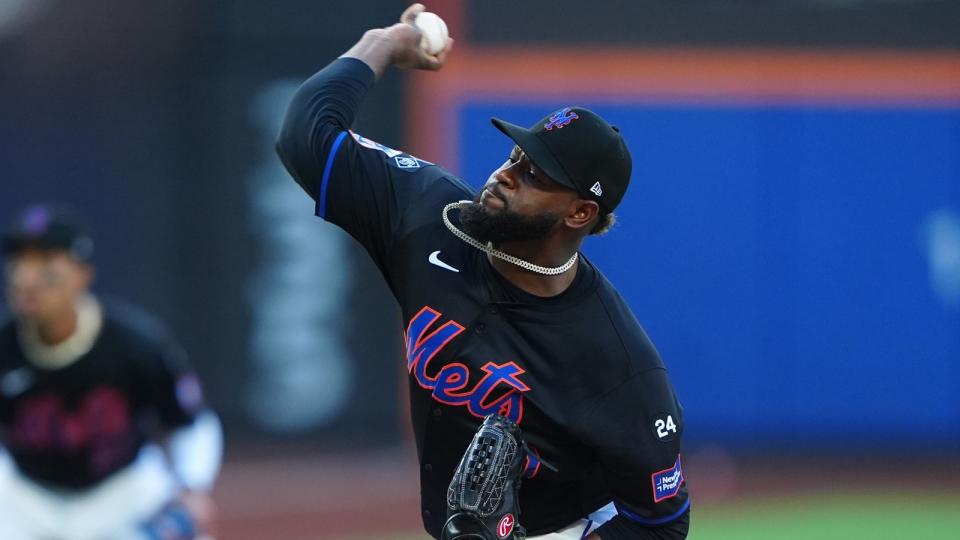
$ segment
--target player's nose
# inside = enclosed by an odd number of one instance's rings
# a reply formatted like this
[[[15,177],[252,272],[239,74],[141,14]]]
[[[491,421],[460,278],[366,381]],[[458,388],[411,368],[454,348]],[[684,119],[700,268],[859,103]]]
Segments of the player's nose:
[[[502,189],[507,189],[511,190],[515,188],[517,184],[516,179],[512,171],[513,167],[508,167],[500,169],[494,176],[497,185],[487,187],[492,191],[497,188]]]

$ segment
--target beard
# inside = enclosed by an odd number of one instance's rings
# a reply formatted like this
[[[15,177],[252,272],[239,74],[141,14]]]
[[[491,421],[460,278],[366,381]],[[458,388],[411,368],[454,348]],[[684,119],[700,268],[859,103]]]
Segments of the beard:
[[[550,231],[561,219],[559,215],[549,212],[545,212],[530,216],[519,214],[511,211],[509,207],[505,202],[503,209],[495,213],[491,212],[480,203],[478,195],[472,202],[460,208],[460,221],[463,231],[475,239],[483,243],[492,243],[495,247],[510,242],[520,242],[541,240],[547,237]]]

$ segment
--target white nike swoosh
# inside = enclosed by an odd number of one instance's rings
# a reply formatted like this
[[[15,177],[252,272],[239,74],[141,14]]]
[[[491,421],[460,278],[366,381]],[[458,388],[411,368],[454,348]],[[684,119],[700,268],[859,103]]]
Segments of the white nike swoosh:
[[[453,272],[459,272],[459,270],[445,263],[439,259],[440,250],[431,253],[428,258],[429,262],[437,266]]]

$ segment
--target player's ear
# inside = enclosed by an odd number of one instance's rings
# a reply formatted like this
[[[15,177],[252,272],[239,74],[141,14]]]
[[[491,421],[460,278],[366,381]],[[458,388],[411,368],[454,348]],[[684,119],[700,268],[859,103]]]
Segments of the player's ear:
[[[90,289],[96,277],[96,271],[94,266],[89,263],[81,263],[78,265],[79,269],[79,286],[84,290]]]
[[[599,206],[595,201],[584,199],[576,199],[572,204],[571,210],[564,219],[566,226],[573,229],[589,229],[593,224],[596,218],[599,214]]]

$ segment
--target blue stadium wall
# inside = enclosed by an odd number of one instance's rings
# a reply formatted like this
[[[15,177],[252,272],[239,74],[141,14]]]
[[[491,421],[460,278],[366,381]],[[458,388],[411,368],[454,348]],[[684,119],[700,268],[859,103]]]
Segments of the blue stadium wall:
[[[955,452],[960,448],[960,102],[949,92],[886,87],[859,97],[839,78],[812,91],[779,92],[774,82],[712,93],[709,86],[670,95],[659,81],[648,85],[640,75],[635,95],[622,80],[577,82],[565,91],[557,81],[511,85],[511,81],[541,77],[536,61],[502,64],[494,83],[478,85],[479,73],[496,63],[480,52],[465,54],[467,66],[439,82],[424,76],[413,92],[430,95],[430,103],[412,103],[412,115],[437,104],[453,119],[435,124],[421,140],[424,151],[454,162],[453,168],[476,188],[505,158],[513,143],[489,124],[492,116],[528,126],[559,106],[577,104],[592,108],[621,128],[634,156],[633,184],[618,212],[619,224],[609,236],[588,239],[584,251],[619,288],[667,362],[686,411],[690,444],[715,443],[739,450],[845,450]],[[815,77],[821,66],[796,76],[802,89],[804,78]],[[884,80],[895,73],[872,73]]]

